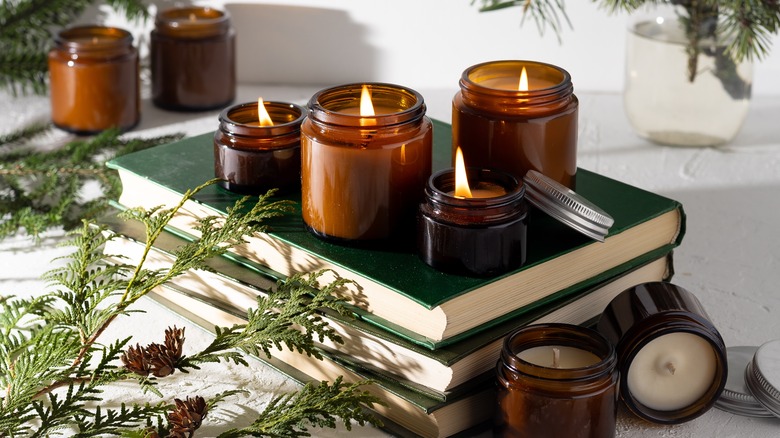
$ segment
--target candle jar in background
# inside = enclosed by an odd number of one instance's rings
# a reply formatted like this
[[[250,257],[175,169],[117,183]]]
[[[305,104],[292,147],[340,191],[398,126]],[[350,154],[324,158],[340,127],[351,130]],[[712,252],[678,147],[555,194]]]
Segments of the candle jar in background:
[[[634,286],[614,298],[603,313],[598,323],[598,331],[617,346],[618,361],[621,377],[621,396],[630,410],[648,421],[670,424],[680,423],[696,418],[711,408],[724,388],[727,377],[727,360],[724,342],[696,297],[685,289],[670,283],[652,282]]]
[[[151,69],[153,102],[159,107],[177,110],[202,110],[223,107],[234,99],[236,90],[235,32],[231,25],[229,13],[211,8],[190,6],[166,10],[158,13],[155,22],[155,28],[151,33]]]
[[[426,264],[441,271],[480,276],[497,275],[521,266],[526,260],[527,205],[524,199],[525,187],[513,176],[507,173],[493,170],[469,168],[467,172],[470,186],[475,190],[490,191],[491,186],[499,187],[494,196],[467,198],[454,196],[455,184],[455,169],[445,169],[431,176],[425,190],[424,200],[419,209],[417,238],[419,255]]]
[[[304,222],[313,234],[327,240],[348,243],[362,243],[389,239],[394,236],[412,238],[416,210],[432,167],[432,124],[425,114],[425,107],[422,96],[416,91],[396,85],[375,83],[369,85],[376,116],[359,116],[359,106],[362,84],[350,84],[322,90],[314,95],[309,102],[309,115],[301,127],[302,182],[302,213]]]
[[[129,130],[137,124],[140,118],[140,107],[138,54],[132,43],[132,35],[123,29],[100,26],[79,26],[60,31],[55,39],[55,45],[48,55],[48,64],[50,75],[50,85],[52,120],[57,127],[78,134],[91,134],[114,128]]]
[[[218,184],[231,191],[246,194],[260,194],[272,188],[283,190],[298,189],[300,182],[300,126],[306,115],[304,108],[294,104],[278,102],[265,102],[265,107],[273,122],[274,126],[261,126],[258,120],[258,110],[257,103],[253,102],[233,106],[222,111],[219,117],[219,127],[214,136],[214,156],[215,176],[223,180]]]
[[[512,333],[505,339],[497,367],[498,390],[494,434],[501,437],[602,438],[614,436],[617,411],[618,375],[616,365],[617,361],[614,347],[600,334],[584,327],[562,324],[538,324],[524,327]],[[559,351],[558,364],[553,362],[553,347]]]
[[[570,188],[575,188],[578,104],[569,73],[557,66],[531,61],[494,61],[473,66],[465,70],[460,80],[460,90],[453,99],[452,123],[453,137],[453,154],[458,145],[463,151],[465,160],[471,166],[483,168],[493,168],[509,172],[521,179],[528,170],[533,169]],[[528,90],[521,92],[519,84],[523,67],[527,68]]]

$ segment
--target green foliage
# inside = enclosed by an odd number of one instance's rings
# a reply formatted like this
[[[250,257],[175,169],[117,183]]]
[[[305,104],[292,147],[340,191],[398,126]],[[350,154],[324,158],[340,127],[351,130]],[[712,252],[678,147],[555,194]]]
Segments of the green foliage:
[[[348,384],[339,378],[331,384],[322,381],[319,385],[307,384],[300,392],[277,397],[268,405],[253,424],[245,428],[229,430],[219,435],[219,438],[228,438],[244,436],[293,438],[310,436],[304,422],[321,427],[336,427],[336,416],[343,420],[347,429],[351,431],[352,423],[380,425],[379,421],[364,411],[363,406],[371,406],[378,402],[376,398],[359,388],[367,382]]]
[[[177,252],[178,260],[168,269],[146,269],[143,262],[168,221],[182,205],[211,181],[183,195],[181,204],[171,209],[129,210],[125,215],[145,223],[149,240],[138,266],[109,264],[102,253],[103,244],[116,236],[85,222],[81,228],[71,233],[74,252],[66,258],[65,266],[51,270],[44,276],[53,291],[36,298],[0,297],[0,436],[50,436],[60,434],[82,437],[113,435],[152,437],[183,430],[194,431],[211,407],[237,391],[222,393],[206,403],[199,397],[170,403],[120,405],[116,408],[102,406],[102,394],[106,387],[119,381],[136,380],[140,390],[146,389],[163,396],[155,386],[157,375],[134,374],[133,360],[149,359],[185,372],[196,369],[205,362],[230,361],[248,366],[242,353],[268,353],[270,346],[286,346],[311,355],[319,355],[314,348],[314,338],[341,341],[317,313],[324,308],[347,313],[343,302],[330,294],[346,282],[337,280],[313,292],[322,273],[295,277],[258,301],[257,308],[249,312],[247,325],[218,329],[215,341],[204,350],[187,356],[180,352],[184,342],[183,330],[166,332],[166,343],[139,348],[134,358],[126,359],[130,337],[99,343],[98,339],[117,317],[140,318],[130,306],[146,293],[188,270],[204,266],[204,260],[224,252],[243,241],[244,236],[262,229],[262,220],[288,212],[292,205],[283,201],[272,202],[267,195],[251,205],[251,198],[245,198],[221,220],[207,218],[200,222],[201,240],[183,245]],[[232,431],[233,436],[263,434],[278,436],[302,436],[308,425],[334,427],[336,416],[342,417],[349,428],[350,422],[379,424],[360,407],[377,402],[377,398],[359,389],[365,382],[348,385],[339,380],[332,385],[307,386],[299,392],[278,397],[249,429]],[[199,406],[203,409],[199,413],[189,410]]]
[[[8,90],[15,94],[33,92],[37,94],[45,93],[48,68],[47,63],[47,54],[52,44],[55,33],[76,20],[90,5],[100,3],[95,0],[7,0],[0,3],[0,88]],[[130,19],[147,18],[148,12],[142,0],[107,0],[107,4]]]
[[[667,4],[679,6],[685,13],[681,18],[684,22],[689,36],[688,50],[692,59],[698,52],[698,42],[714,33],[731,41],[727,48],[728,56],[737,62],[747,59],[760,59],[768,55],[771,43],[771,36],[780,32],[780,2],[772,0],[591,0],[611,12],[633,12],[646,5]],[[479,0],[481,11],[489,11],[518,6],[522,7],[524,16],[529,14],[542,32],[548,24],[560,39],[562,17],[567,20],[564,0]],[[707,22],[714,17],[714,25],[710,26]]]
[[[0,138],[0,239],[24,229],[29,235],[37,238],[45,230],[56,227],[64,227],[68,230],[78,226],[82,219],[97,217],[108,205],[107,200],[119,196],[121,186],[116,172],[105,167],[104,162],[110,158],[172,141],[181,135],[164,136],[148,139],[121,139],[119,131],[109,130],[89,139],[71,141],[63,147],[47,151],[38,151],[21,144],[21,140],[31,138],[47,130],[49,125],[33,125]],[[96,182],[103,195],[92,199],[84,199],[83,194],[86,185]]]

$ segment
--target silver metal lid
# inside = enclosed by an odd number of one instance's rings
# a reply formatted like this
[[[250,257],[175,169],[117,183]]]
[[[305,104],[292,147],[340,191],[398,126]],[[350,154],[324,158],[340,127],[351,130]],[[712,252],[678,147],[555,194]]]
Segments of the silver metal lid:
[[[745,371],[745,378],[748,388],[754,397],[771,412],[776,416],[780,417],[780,338],[766,343],[759,347]]]
[[[759,417],[773,417],[775,416],[753,397],[747,387],[745,379],[745,371],[748,364],[753,358],[758,347],[752,346],[727,347],[728,367],[728,374],[726,383],[723,391],[718,399],[715,403],[715,407],[731,413],[744,416]]]
[[[603,242],[614,220],[610,215],[583,197],[561,184],[534,170],[529,170],[524,178],[526,186],[526,196],[530,203],[559,221],[593,239]]]

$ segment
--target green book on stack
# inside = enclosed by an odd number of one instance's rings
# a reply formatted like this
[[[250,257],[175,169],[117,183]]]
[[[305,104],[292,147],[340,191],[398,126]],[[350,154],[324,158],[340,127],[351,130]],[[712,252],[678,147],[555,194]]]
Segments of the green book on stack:
[[[504,336],[518,327],[533,323],[551,322],[582,324],[597,317],[614,297],[625,289],[640,283],[670,279],[672,272],[671,254],[645,262],[601,283],[581,290],[533,309],[460,341],[432,350],[428,349],[381,329],[358,318],[349,318],[334,312],[326,312],[323,316],[345,341],[343,345],[327,342],[320,347],[358,367],[385,375],[405,386],[438,400],[444,401],[460,393],[474,381],[494,368]],[[172,280],[165,298],[186,308],[182,303],[196,300],[212,307],[215,312],[223,311],[237,315],[245,315],[248,308],[255,306],[257,296],[265,294],[283,276],[248,260],[232,255],[206,260],[209,271],[197,270],[188,272]],[[145,244],[145,231],[142,224],[131,220],[124,221],[108,215],[102,222],[114,236],[106,243],[104,251],[108,260],[119,263],[139,263]],[[187,241],[171,233],[164,232],[157,239],[145,262],[147,267],[153,269],[168,269],[175,259],[174,251]]]
[[[577,175],[577,191],[610,214],[616,220],[604,243],[591,241],[541,213],[533,212],[529,228],[527,264],[520,269],[495,278],[475,278],[441,273],[425,265],[412,250],[406,252],[352,248],[321,241],[306,231],[299,212],[269,222],[270,231],[250,237],[249,242],[236,249],[236,254],[284,275],[329,268],[343,277],[355,280],[361,287],[357,301],[360,318],[427,348],[434,349],[466,338],[541,305],[597,284],[650,260],[663,256],[680,243],[684,233],[684,212],[678,202],[579,168]],[[125,207],[172,206],[178,204],[184,192],[213,177],[212,134],[206,134],[116,158],[108,164],[119,172],[124,188],[118,203]],[[209,186],[187,203],[169,225],[187,237],[197,237],[193,227],[195,218],[223,214],[239,197],[216,186]],[[434,122],[434,170],[450,166],[451,130],[448,124]],[[284,198],[300,202],[300,193],[292,193]]]

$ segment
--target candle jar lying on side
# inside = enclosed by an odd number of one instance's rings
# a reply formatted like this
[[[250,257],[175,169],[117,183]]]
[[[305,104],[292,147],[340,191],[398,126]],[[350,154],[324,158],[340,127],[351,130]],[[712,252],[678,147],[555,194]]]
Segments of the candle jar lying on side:
[[[154,104],[163,108],[182,110],[202,110],[223,107],[234,99],[236,90],[235,34],[228,12],[206,7],[180,7],[159,12],[155,20],[155,28],[151,33],[151,54],[152,95]]]
[[[80,26],[61,31],[55,38],[55,47],[48,53],[52,121],[59,128],[78,134],[92,134],[113,128],[128,130],[135,126],[140,118],[140,101],[137,51],[132,44],[132,35],[123,29],[99,26]]]
[[[272,188],[283,190],[297,189],[300,182],[300,126],[306,115],[304,108],[294,104],[278,102],[265,102],[265,108],[273,122],[273,126],[261,126],[258,115],[258,104],[253,102],[236,105],[223,110],[219,117],[220,125],[214,136],[214,154],[215,176],[223,180],[218,184],[231,191],[246,194],[260,194]]]
[[[612,300],[598,322],[597,330],[616,345],[621,376],[621,397],[632,412],[649,421],[668,424],[680,423],[696,418],[711,408],[724,388],[727,377],[727,360],[724,342],[696,297],[685,289],[670,283],[652,282],[638,285],[623,292]]]
[[[416,91],[396,85],[375,83],[365,85],[372,96],[374,115],[360,116],[360,104],[363,84],[350,84],[323,90],[315,94],[309,102],[309,115],[302,125],[301,134],[302,172],[301,170],[303,220],[311,232],[319,238],[342,243],[365,243],[412,236],[415,214],[432,167],[432,123],[425,115],[426,108],[421,95]]]
[[[498,391],[494,435],[501,437],[534,438],[538,437],[555,438],[608,438],[614,436],[617,411],[617,388],[618,378],[616,353],[613,346],[600,334],[584,327],[562,324],[541,324],[527,326],[512,333],[505,339],[497,367]]]
[[[529,169],[536,170],[571,189],[575,188],[578,104],[569,73],[557,66],[531,61],[495,61],[472,66],[464,71],[460,80],[460,90],[453,99],[452,110],[453,155],[457,147],[462,147],[465,160],[470,166],[497,169],[511,173],[521,180]],[[527,73],[525,85],[521,85],[521,78],[524,67]]]
[[[419,255],[425,263],[436,269],[447,272],[480,276],[492,276],[520,267],[526,260],[527,205],[524,199],[525,186],[510,174],[493,170],[469,168],[467,172],[469,183],[473,193],[483,192],[481,197],[455,197],[455,169],[446,169],[438,172],[430,178],[425,190],[425,198],[419,209],[417,238]]]

